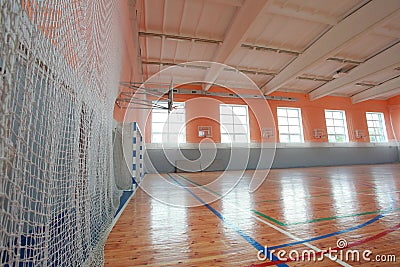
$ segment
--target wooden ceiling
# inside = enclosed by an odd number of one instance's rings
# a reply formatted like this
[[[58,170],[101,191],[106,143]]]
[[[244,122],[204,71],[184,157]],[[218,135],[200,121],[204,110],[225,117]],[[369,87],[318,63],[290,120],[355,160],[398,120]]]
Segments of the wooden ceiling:
[[[144,80],[173,65],[189,62],[187,70],[175,75],[174,81],[179,82],[198,80],[206,81],[210,83],[229,83],[229,86],[239,88],[243,85],[235,73],[226,68],[209,67],[198,61],[207,61],[225,64],[243,72],[266,94],[278,91],[308,93],[311,99],[317,99],[327,95],[335,95],[351,97],[354,103],[370,99],[385,99],[400,94],[400,0],[337,0],[333,1],[309,0],[183,0],[137,0],[139,39]],[[158,75],[156,81],[165,82],[162,75]],[[208,90],[210,86],[204,86],[203,90]]]

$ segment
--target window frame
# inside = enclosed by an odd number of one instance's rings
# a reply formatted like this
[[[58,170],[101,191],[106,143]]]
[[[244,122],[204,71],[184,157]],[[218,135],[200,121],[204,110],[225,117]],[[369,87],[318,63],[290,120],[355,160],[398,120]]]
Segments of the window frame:
[[[249,114],[248,105],[232,104],[220,104],[219,106],[220,120],[220,131],[221,143],[250,143],[250,131]],[[235,114],[234,109],[239,107],[240,108],[244,108],[247,114],[243,115],[239,115]],[[236,116],[236,120],[241,120],[237,118],[239,116],[246,116],[245,124],[235,124],[235,118]],[[242,126],[245,125],[247,130],[245,134],[238,132],[237,131],[235,126]],[[221,118],[227,115],[231,115],[232,120],[232,123],[223,122]],[[247,142],[239,142],[235,140],[237,140],[237,136],[242,136],[245,135],[247,140],[245,141]],[[231,110],[231,114],[223,113],[222,111],[222,107],[227,107]],[[228,135],[228,139],[230,136],[230,141],[228,142],[222,141],[224,140],[223,135]],[[234,132],[230,132],[225,126],[232,126],[232,131]]]
[[[326,126],[328,141],[330,143],[348,143],[349,141],[349,136],[347,124],[346,113],[344,110],[339,110],[325,109],[324,112]],[[341,113],[343,118],[339,119],[334,117],[334,113]],[[344,128],[344,134],[336,132],[336,128]],[[343,121],[343,126],[337,126],[334,121]],[[344,140],[342,141],[337,141],[337,136],[342,136],[340,135],[344,135]],[[336,141],[331,141],[329,137],[330,135],[334,135]],[[332,128],[332,126],[334,130],[334,134],[330,134],[329,132],[329,128]],[[334,120],[333,121],[333,125],[328,125],[328,119]],[[332,117],[328,118],[327,117],[327,112],[332,112]]]
[[[174,102],[174,106],[180,107],[183,111],[182,113],[184,118],[183,121],[179,121],[177,122],[174,120],[171,121],[170,115],[176,110],[172,110],[170,114],[167,109],[152,109],[151,132],[151,143],[157,143],[159,144],[164,143],[165,139],[169,145],[175,143],[174,137],[178,134],[177,144],[182,144],[186,143],[186,107],[185,102]],[[162,114],[167,115],[166,121],[161,121],[154,120],[154,114]],[[168,131],[154,131],[154,124],[162,124],[163,130],[166,126]],[[171,132],[171,125],[182,125],[183,123],[183,127],[181,126],[178,132],[175,131]],[[153,101],[153,103],[158,103],[156,104],[161,106],[168,107],[167,102]],[[161,135],[161,141],[156,141],[155,135]]]
[[[291,107],[277,107],[277,113],[278,127],[279,141],[282,143],[304,143],[304,134],[302,118],[301,108]],[[290,130],[290,126],[294,126],[299,127],[299,133],[291,133]],[[288,111],[289,110],[295,110],[297,113],[297,117],[293,117],[289,116]],[[290,124],[289,119],[290,118],[296,118],[298,122],[298,125],[294,125]],[[291,136],[298,136],[300,140],[301,141],[291,141]],[[288,136],[288,142],[282,142],[281,140],[281,136]],[[287,127],[288,131],[289,132],[285,133],[280,131],[280,127]],[[286,114],[286,116],[280,116],[279,114],[279,110],[285,110]],[[280,124],[281,120],[278,118],[286,118],[287,123],[285,124]]]
[[[384,114],[383,112],[366,112],[366,118],[368,133],[370,141],[370,143],[387,143],[388,141],[387,131],[386,126]],[[375,129],[379,128],[382,130],[382,134],[378,135],[379,134],[371,134],[370,129],[371,128]],[[375,122],[376,121],[380,124],[379,127],[370,127],[369,121]],[[375,119],[369,120],[368,118],[368,114],[373,115],[378,115],[378,120],[374,120]],[[373,141],[371,140],[371,136],[374,137],[379,137],[385,139],[382,141]]]

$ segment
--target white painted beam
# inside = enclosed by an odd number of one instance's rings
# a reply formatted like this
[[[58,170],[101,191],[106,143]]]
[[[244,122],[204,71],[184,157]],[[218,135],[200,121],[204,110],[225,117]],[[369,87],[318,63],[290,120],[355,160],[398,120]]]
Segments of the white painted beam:
[[[244,2],[243,6],[238,10],[234,20],[229,29],[226,35],[222,44],[218,49],[214,57],[214,61],[219,63],[223,63],[227,62],[234,53],[239,49],[241,45],[246,39],[251,29],[255,22],[263,13],[264,8],[266,8],[268,1],[266,0],[248,0]],[[207,84],[204,88],[205,92],[210,88],[212,83],[214,83],[223,67],[214,64],[210,69],[205,76],[204,80]]]
[[[127,25],[129,33],[125,36],[126,48],[131,64],[131,75],[130,79],[137,81],[144,81],[144,76],[143,67],[141,64],[142,59],[142,55],[138,52],[138,46],[140,49],[140,42],[138,37],[139,27],[138,21],[138,17],[136,13],[137,4],[130,1],[127,2],[129,13],[129,23],[125,25]],[[128,49],[129,45],[135,48],[133,49]]]
[[[346,75],[340,78],[335,79],[328,83],[322,86],[310,93],[310,99],[315,100],[335,92],[344,86],[355,83],[359,81],[365,77],[369,76],[383,70],[389,69],[393,69],[400,64],[400,42],[365,62],[361,64],[352,70]]]
[[[379,97],[388,93],[394,90],[398,91],[400,88],[400,77],[397,77],[382,84],[369,89],[359,93],[351,97],[353,103],[357,103],[371,99]]]
[[[162,33],[165,33],[165,29],[167,13],[167,9],[166,7],[168,3],[168,0],[165,0],[163,6],[163,12],[162,29]],[[162,61],[164,57],[165,43],[165,36],[162,36],[161,44],[160,49],[160,61]]]
[[[160,61],[163,61],[164,55],[165,41],[165,37],[163,36],[161,40],[160,53]]]
[[[388,0],[384,1],[384,5],[381,0],[373,0],[365,5],[333,27],[317,41],[313,44],[303,53],[299,56],[273,79],[265,85],[266,89],[264,91],[269,94],[277,90],[303,73],[305,69],[317,65],[336,53],[355,38],[377,26],[391,18],[393,14],[400,9],[400,1],[396,0]]]

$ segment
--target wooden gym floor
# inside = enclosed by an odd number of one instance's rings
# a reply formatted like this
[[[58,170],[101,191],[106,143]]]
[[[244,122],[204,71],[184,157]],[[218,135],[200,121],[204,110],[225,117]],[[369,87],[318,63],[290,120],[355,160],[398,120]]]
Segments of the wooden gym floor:
[[[248,189],[252,171],[240,172],[228,172],[221,177],[221,172],[165,174],[161,177],[157,175],[146,175],[143,185],[132,198],[109,236],[105,248],[105,266],[274,266],[400,266],[400,164],[379,165],[270,170],[267,178],[259,189],[251,194]],[[320,251],[332,249],[330,257]],[[307,255],[313,255],[310,251],[316,252],[313,260],[307,259]],[[267,254],[268,258],[259,260],[257,256],[266,257],[261,252]],[[286,258],[290,261],[282,262],[278,260]],[[385,260],[390,262],[378,262],[379,259]],[[179,205],[174,207],[166,202]],[[296,261],[296,252],[300,257]]]

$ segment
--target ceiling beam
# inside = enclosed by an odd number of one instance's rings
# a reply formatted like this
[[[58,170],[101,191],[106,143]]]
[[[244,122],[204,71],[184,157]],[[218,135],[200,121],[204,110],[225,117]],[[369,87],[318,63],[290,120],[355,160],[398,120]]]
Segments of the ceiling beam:
[[[298,76],[297,79],[302,80],[307,80],[319,82],[328,82],[332,80],[332,78],[331,77],[315,76],[307,76],[303,75],[305,76]]]
[[[398,91],[400,88],[400,77],[397,77],[384,83],[366,90],[359,93],[351,97],[352,103],[357,103],[371,99],[379,97],[388,93],[394,90]]]
[[[165,33],[165,29],[167,13],[167,9],[166,7],[168,3],[168,0],[166,0],[164,1],[163,10],[163,15],[162,28],[162,32]],[[161,41],[160,54],[160,61],[162,61],[164,57],[165,40],[165,36],[163,36]]]
[[[176,61],[177,62],[160,61],[157,59],[153,60],[149,59],[151,60],[143,60],[142,63],[143,65],[172,66],[180,65],[187,67],[191,67],[199,69],[208,69],[210,68],[206,65],[204,66],[192,64],[189,64],[185,61],[180,61],[182,62]],[[270,70],[256,69],[246,68],[242,68],[238,67],[237,70],[245,74],[261,75],[266,76],[275,76],[276,72]],[[227,68],[228,71],[232,70],[231,68]],[[221,69],[224,70],[225,68]]]
[[[391,18],[393,14],[400,9],[400,1],[396,0],[387,0],[384,5],[381,0],[373,0],[365,5],[333,27],[300,55],[273,79],[264,86],[264,91],[269,94],[277,90],[303,73],[305,69],[307,69],[320,63],[332,56],[343,48],[343,46],[347,44],[364,33],[369,31],[374,27],[381,24]]]
[[[173,40],[182,41],[187,41],[202,42],[207,43],[218,44],[222,43],[222,40],[209,39],[205,38],[200,38],[191,36],[183,35],[165,34],[161,33],[147,32],[139,32],[139,36],[150,37],[160,38],[164,38]]]
[[[351,59],[343,58],[333,57],[331,57],[326,60],[330,61],[334,61],[338,62],[351,64],[355,65],[359,65],[364,62],[362,61],[355,60]]]
[[[397,44],[389,48],[383,52],[368,60],[364,63],[356,67],[346,75],[340,78],[335,79],[328,83],[311,92],[310,97],[311,100],[315,100],[335,92],[344,86],[358,82],[365,77],[372,75],[383,70],[389,69],[393,69],[400,64],[400,43]]]
[[[264,8],[267,6],[268,0],[247,0],[240,8],[235,15],[235,18],[230,27],[224,39],[223,43],[219,47],[213,59],[214,62],[225,64],[232,56],[241,46],[246,39],[252,27],[256,21],[263,13]],[[213,64],[209,71],[205,74],[204,81],[208,84],[203,88],[206,92],[216,80],[218,77],[220,72],[223,68],[223,66],[219,66],[215,64]]]
[[[243,0],[208,0],[209,2],[213,2],[219,4],[227,5],[228,6],[234,6],[239,7],[243,5]]]
[[[245,43],[240,46],[251,50],[262,51],[269,51],[279,53],[287,54],[297,56],[302,53],[298,51],[297,51],[274,47],[270,46],[258,45],[254,45],[246,43]]]

